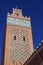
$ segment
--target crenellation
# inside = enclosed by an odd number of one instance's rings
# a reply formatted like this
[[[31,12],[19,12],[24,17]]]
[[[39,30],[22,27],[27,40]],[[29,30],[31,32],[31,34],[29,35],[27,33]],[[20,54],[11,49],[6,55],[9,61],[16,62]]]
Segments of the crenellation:
[[[11,14],[9,13],[6,15],[9,17],[17,18],[25,20],[31,21],[31,18],[26,16],[23,16],[22,14],[22,10],[16,8],[14,9],[13,7],[13,12]]]
[[[7,16],[10,16],[10,13],[7,13]]]
[[[27,19],[27,16],[24,17]]]

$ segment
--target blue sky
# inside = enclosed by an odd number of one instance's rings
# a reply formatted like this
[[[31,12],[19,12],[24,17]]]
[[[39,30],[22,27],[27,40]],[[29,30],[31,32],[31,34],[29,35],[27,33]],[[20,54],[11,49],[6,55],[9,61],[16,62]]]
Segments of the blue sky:
[[[1,59],[2,49],[3,38],[4,28],[6,21],[7,14],[8,12],[11,13],[12,12],[12,8],[15,8],[17,5],[18,8],[23,10],[23,14],[24,16],[28,16],[29,17],[30,16],[32,20],[31,19],[32,30],[32,34],[33,38],[34,48],[36,48],[39,44],[41,41],[42,39],[43,41],[43,0],[0,0],[0,57]]]

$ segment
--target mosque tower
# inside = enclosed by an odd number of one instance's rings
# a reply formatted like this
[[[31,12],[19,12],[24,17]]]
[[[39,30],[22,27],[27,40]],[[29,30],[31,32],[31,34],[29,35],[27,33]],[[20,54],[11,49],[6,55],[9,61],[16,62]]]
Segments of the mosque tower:
[[[13,7],[13,12],[10,14],[9,12],[7,15],[6,30],[5,33],[6,31],[5,36],[5,44],[4,48],[5,46],[4,53],[4,65],[17,65],[17,63],[20,64],[18,63],[22,63],[22,65],[26,62],[26,60],[30,57],[34,50],[32,49],[34,49],[33,46],[32,34],[31,27],[31,18],[26,16],[24,17],[22,14],[22,10],[16,8],[14,9]]]

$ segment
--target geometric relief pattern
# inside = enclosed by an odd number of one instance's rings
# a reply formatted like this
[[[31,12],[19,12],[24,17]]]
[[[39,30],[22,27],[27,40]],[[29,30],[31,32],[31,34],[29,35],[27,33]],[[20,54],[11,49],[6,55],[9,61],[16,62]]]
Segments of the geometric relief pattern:
[[[28,36],[29,32],[25,30],[15,29],[16,28],[11,28],[10,31],[10,36],[9,40],[10,46],[10,51],[9,56],[11,61],[12,59],[16,61],[17,63],[20,59],[21,61],[22,59],[23,65],[29,57],[30,55],[29,51],[30,51],[29,46],[29,42],[28,38],[29,40]],[[23,41],[23,35],[25,37],[25,41]],[[14,36],[16,36],[16,40],[14,40]]]

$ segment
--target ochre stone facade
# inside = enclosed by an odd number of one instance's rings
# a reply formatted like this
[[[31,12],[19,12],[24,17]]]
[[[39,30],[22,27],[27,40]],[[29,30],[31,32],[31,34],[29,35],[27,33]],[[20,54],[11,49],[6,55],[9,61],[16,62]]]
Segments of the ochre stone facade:
[[[24,26],[26,27],[19,26],[17,25],[13,25],[7,24],[6,27],[6,32],[5,43],[5,47],[4,60],[4,65],[23,65],[26,61],[31,55],[34,51],[33,49],[33,45],[32,36],[31,27],[27,28],[25,25],[28,23],[25,24],[24,22]],[[17,9],[13,10],[13,12],[10,16],[9,13],[7,17],[9,17],[19,18],[19,15],[21,19],[24,20],[29,20],[28,22],[30,22],[30,18],[29,16],[29,18],[25,17],[22,17],[21,14],[23,13],[20,13],[21,11],[18,13],[17,14],[18,10],[19,9]],[[16,40],[15,41],[14,36],[16,36]],[[16,15],[15,12],[14,11],[16,11]],[[13,14],[13,15],[12,16],[12,14]],[[8,21],[9,23],[9,20]],[[14,21],[13,20],[13,22],[14,22]],[[23,21],[22,20],[22,22],[23,22]],[[11,24],[12,24],[12,23],[11,22]],[[29,23],[29,25],[30,25],[30,24]]]

